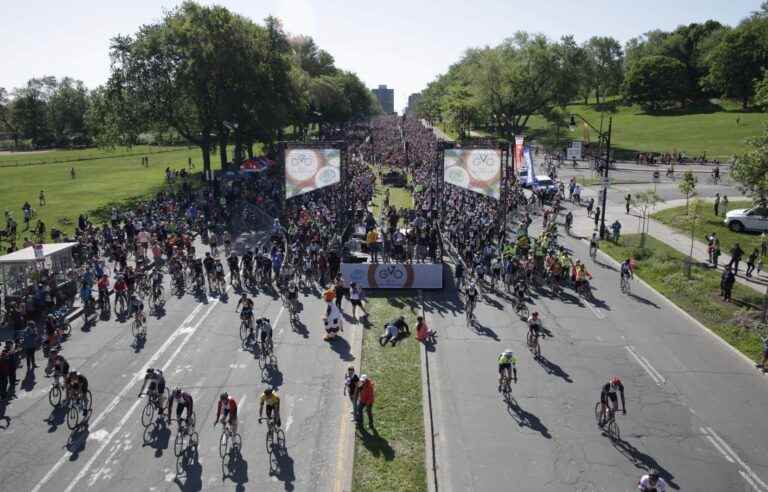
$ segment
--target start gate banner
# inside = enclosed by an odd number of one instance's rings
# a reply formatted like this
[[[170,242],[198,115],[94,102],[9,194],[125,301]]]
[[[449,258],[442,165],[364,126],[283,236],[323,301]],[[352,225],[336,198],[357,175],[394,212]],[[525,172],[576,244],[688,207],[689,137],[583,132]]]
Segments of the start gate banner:
[[[355,263],[342,263],[341,272],[348,285],[355,281],[361,288],[372,289],[439,289],[443,287],[443,264],[401,264],[397,263],[383,264]]]
[[[341,160],[341,154],[339,149],[329,148],[324,149],[304,148],[290,148],[285,150],[285,182],[287,199],[335,184],[340,182],[341,174],[340,164]]]
[[[444,160],[444,182],[498,199],[500,197],[502,153],[497,149],[446,149]]]

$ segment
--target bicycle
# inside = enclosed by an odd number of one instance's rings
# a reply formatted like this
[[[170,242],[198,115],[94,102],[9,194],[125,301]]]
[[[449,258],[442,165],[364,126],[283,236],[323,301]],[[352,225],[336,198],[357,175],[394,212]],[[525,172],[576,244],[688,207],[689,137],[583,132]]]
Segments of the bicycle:
[[[60,382],[60,377],[54,375],[54,380],[48,394],[49,402],[52,407],[56,407],[60,406],[62,394],[64,389],[64,385]]]
[[[164,305],[164,301],[165,295],[164,287],[161,285],[159,285],[153,289],[151,298],[150,299],[153,310],[157,311],[161,307]]]
[[[219,448],[220,456],[223,460],[228,454],[232,453],[239,454],[241,449],[242,442],[241,435],[233,432],[229,422],[228,422],[223,422],[224,428],[223,428],[219,443]],[[222,421],[226,418],[225,416]]]
[[[280,439],[279,433],[282,431],[276,426],[274,417],[266,417],[264,418],[260,417],[259,420],[260,423],[266,421],[267,423],[267,433],[265,438],[266,444],[266,448],[269,455],[273,452],[275,443],[275,439],[276,437],[279,443]]]
[[[512,400],[511,391],[511,378],[508,374],[504,374],[501,379],[501,383],[499,389],[502,394],[504,401],[508,402]]]
[[[153,392],[147,392],[148,400],[142,411],[141,418],[142,425],[146,428],[150,426],[155,420],[155,412],[158,412],[162,410],[159,391],[155,391]],[[165,388],[166,398],[166,402],[170,397],[170,392],[168,388]]]
[[[629,294],[630,292],[631,278],[628,276],[621,275],[620,282],[620,286],[621,292],[625,294]]]
[[[120,318],[124,315],[127,309],[127,296],[124,291],[116,293],[114,305],[114,311],[116,316]]]
[[[466,312],[466,320],[467,326],[471,326],[475,319],[474,314],[474,310],[476,301],[471,297],[467,299]]]
[[[529,315],[529,310],[524,300],[520,300],[518,299],[515,305],[515,311],[518,316],[522,319],[527,319]]]
[[[92,412],[92,395],[89,389],[85,394],[78,395],[78,398],[67,400],[68,409],[67,410],[67,425],[70,430],[76,429],[84,420],[81,421],[81,412],[83,417],[84,417]]]
[[[597,245],[593,244],[590,244],[589,253],[590,258],[594,261],[596,261],[596,256],[598,248]]]
[[[600,401],[598,401],[595,406],[595,415],[598,427],[602,428],[604,433],[606,434],[614,440],[620,440],[620,430],[615,418],[615,411],[609,403],[604,404]],[[603,408],[604,405],[605,411]]]
[[[184,453],[190,448],[196,449],[199,443],[199,436],[195,429],[196,418],[194,412],[185,419],[181,419],[177,421],[178,426],[177,433],[174,444],[174,453],[176,457],[180,457]]]
[[[540,336],[533,333],[529,330],[526,336],[526,343],[529,349],[537,360],[540,357],[541,353],[539,338]]]

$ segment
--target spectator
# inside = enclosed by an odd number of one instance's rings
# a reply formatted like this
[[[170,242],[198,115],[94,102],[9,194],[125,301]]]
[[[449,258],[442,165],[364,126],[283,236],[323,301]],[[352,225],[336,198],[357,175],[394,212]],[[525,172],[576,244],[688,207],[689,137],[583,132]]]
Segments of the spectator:
[[[744,252],[741,248],[738,242],[733,245],[730,251],[731,259],[728,265],[729,268],[733,267],[733,272],[736,276],[738,273],[738,267]]]
[[[728,203],[729,203],[727,195],[723,195],[722,203],[722,207],[723,217],[725,217],[728,211]]]
[[[391,343],[394,348],[399,338],[399,334],[398,329],[396,325],[390,322],[390,323],[385,324],[385,330],[383,334],[379,339],[380,346],[384,346],[388,343]]]
[[[356,373],[354,366],[350,365],[347,370],[345,377],[345,381],[344,394],[349,397],[352,407],[352,411],[353,417],[356,412],[355,410],[358,391],[358,385],[360,379]]]
[[[9,399],[9,385],[11,373],[11,367],[10,354],[6,345],[0,352],[0,402]]]
[[[429,329],[423,317],[417,317],[416,338],[418,341],[424,343],[428,341],[430,342],[434,342],[435,331]]]
[[[721,281],[720,285],[721,291],[721,295],[725,301],[730,301],[732,293],[733,286],[735,282],[735,275],[729,266],[726,267],[721,276]]]
[[[768,234],[765,233],[767,232],[762,232],[760,238],[760,256],[763,257],[767,255],[768,255]]]
[[[368,251],[371,256],[373,262],[378,264],[378,233],[375,227],[368,231],[366,238],[366,243]]]
[[[358,306],[362,311],[365,318],[368,314],[363,305],[363,291],[355,281],[350,284],[349,298],[352,305],[352,315],[354,320],[358,320],[357,319],[356,311]]]
[[[33,370],[37,365],[35,361],[35,354],[37,342],[37,336],[35,332],[35,326],[33,322],[30,322],[24,333],[22,341],[23,347],[24,348],[27,371]]]
[[[373,381],[368,378],[366,374],[360,376],[358,385],[357,400],[357,424],[362,428],[364,424],[363,413],[364,409],[368,416],[369,426],[372,430],[374,428],[374,424],[372,411],[372,407],[374,403],[374,386]]]
[[[720,197],[719,193],[716,193],[713,205],[714,214],[715,216],[719,216]]]
[[[631,195],[629,192],[625,197],[625,206],[626,214],[629,214],[630,210],[631,200]]]
[[[756,265],[757,259],[759,255],[759,251],[758,248],[754,248],[753,252],[748,256],[747,262],[746,277],[751,277]]]
[[[46,199],[46,197],[44,191],[45,190],[41,190],[39,194],[39,205],[41,206],[45,206],[47,202]]]

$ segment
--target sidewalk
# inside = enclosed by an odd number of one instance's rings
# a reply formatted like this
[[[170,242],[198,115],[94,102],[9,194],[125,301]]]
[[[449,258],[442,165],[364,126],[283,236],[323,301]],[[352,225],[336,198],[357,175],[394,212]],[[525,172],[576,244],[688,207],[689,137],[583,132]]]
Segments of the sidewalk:
[[[691,248],[691,237],[653,219],[649,219],[648,233],[686,256],[690,254]],[[617,218],[622,225],[622,235],[632,233],[639,230],[640,217],[637,211],[631,209],[628,216],[623,205],[612,204],[608,202],[606,209],[606,228],[610,226]],[[593,218],[587,216],[586,208],[566,202],[571,208],[574,218],[572,230],[573,234],[589,239],[595,230]],[[736,281],[755,290],[760,293],[764,293],[764,287],[768,287],[768,272],[764,275],[755,272],[751,278],[747,278],[743,274],[746,268],[746,255],[740,263],[740,272],[736,277]],[[708,264],[708,246],[701,240],[694,238],[693,257],[698,263]],[[654,212],[685,205],[685,199],[675,199],[658,204]],[[718,271],[723,271],[723,267],[729,263],[731,259],[730,255],[724,252],[720,257]],[[582,192],[584,198],[594,197],[597,201],[597,190],[585,188]],[[702,236],[708,232],[702,228],[697,235]],[[747,197],[734,197],[733,200],[750,199]]]

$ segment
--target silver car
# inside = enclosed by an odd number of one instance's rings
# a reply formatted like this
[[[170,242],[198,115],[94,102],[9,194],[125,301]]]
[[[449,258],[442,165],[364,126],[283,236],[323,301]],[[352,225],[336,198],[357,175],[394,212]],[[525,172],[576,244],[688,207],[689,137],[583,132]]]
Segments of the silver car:
[[[724,221],[725,225],[734,232],[753,231],[768,231],[768,207],[764,206],[758,206],[748,209],[737,209],[728,212]]]

